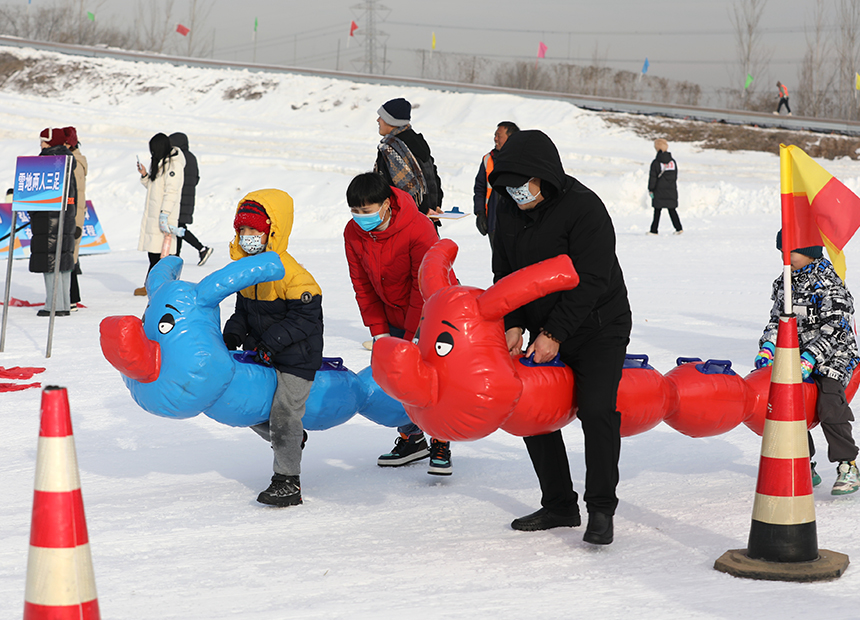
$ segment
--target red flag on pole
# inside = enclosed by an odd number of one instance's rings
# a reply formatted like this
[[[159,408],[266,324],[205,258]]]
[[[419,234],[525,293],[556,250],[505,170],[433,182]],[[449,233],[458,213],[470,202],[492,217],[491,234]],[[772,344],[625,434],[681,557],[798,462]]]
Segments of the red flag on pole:
[[[545,54],[548,48],[547,47],[543,42],[540,42],[539,45],[538,54],[538,58],[545,58]]]
[[[190,29],[181,24],[178,24],[176,30],[177,32],[183,36],[187,36],[187,35],[190,31]]]
[[[351,21],[349,36],[352,37],[354,36],[354,32],[358,29],[358,25],[354,22],[356,21]]]
[[[844,281],[846,269],[843,249],[860,226],[860,198],[797,147],[780,145],[782,224],[782,237],[784,265],[790,264],[789,254],[793,249],[819,245],[824,245],[836,271]]]

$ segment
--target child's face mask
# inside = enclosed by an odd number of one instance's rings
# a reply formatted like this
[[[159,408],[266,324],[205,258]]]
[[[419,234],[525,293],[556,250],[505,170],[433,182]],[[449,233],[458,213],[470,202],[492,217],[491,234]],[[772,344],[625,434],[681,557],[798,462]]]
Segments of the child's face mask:
[[[239,235],[239,246],[247,253],[251,255],[257,254],[265,250],[266,245],[262,243],[262,239],[263,235]]]
[[[517,187],[506,187],[507,192],[518,205],[522,205],[530,203],[537,199],[541,192],[539,189],[537,194],[532,194],[529,185],[532,179],[529,179],[524,185]]]

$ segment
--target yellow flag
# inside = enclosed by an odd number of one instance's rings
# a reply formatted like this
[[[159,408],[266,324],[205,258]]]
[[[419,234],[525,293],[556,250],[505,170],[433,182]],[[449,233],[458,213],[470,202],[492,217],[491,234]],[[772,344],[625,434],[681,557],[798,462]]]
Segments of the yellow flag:
[[[431,49],[435,50],[436,46],[436,41],[435,32],[433,32],[432,35],[432,47]],[[860,80],[860,76],[858,76],[858,80]]]
[[[855,79],[855,88],[856,90],[860,90],[860,73],[855,73],[856,78]]]

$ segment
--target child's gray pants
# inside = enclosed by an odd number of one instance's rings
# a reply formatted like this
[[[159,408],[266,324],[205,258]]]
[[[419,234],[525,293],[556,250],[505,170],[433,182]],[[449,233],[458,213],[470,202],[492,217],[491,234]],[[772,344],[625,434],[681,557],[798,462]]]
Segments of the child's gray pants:
[[[305,412],[305,405],[313,382],[288,373],[277,372],[277,384],[268,421],[251,427],[259,435],[271,443],[274,454],[273,469],[275,473],[290,476],[298,476],[301,472],[301,445],[303,433],[302,418]]]

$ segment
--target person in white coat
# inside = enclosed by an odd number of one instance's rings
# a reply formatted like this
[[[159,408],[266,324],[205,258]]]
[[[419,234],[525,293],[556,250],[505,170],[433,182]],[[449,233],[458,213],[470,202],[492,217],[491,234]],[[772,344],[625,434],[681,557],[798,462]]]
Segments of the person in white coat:
[[[185,159],[180,149],[171,146],[168,136],[163,133],[158,133],[152,137],[149,143],[151,162],[149,170],[138,162],[138,171],[141,176],[141,182],[147,189],[146,204],[141,224],[138,250],[148,252],[149,264],[147,275],[152,268],[163,256],[176,253],[176,236],[185,232],[178,227],[181,194],[184,178]],[[134,290],[134,295],[145,296],[147,292],[145,286]],[[169,235],[169,250],[162,254],[167,245],[166,239]]]

